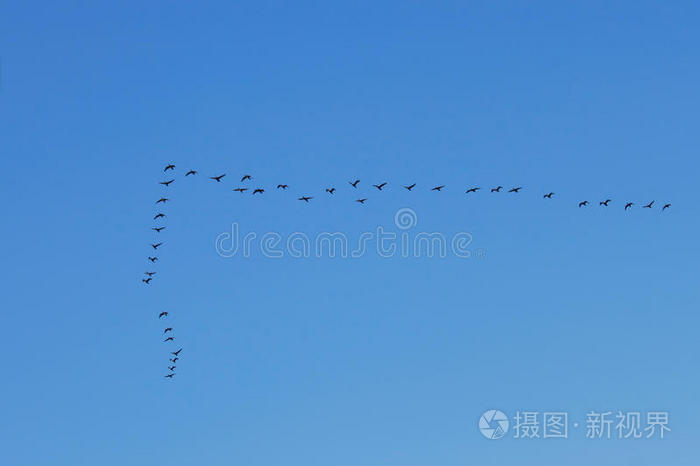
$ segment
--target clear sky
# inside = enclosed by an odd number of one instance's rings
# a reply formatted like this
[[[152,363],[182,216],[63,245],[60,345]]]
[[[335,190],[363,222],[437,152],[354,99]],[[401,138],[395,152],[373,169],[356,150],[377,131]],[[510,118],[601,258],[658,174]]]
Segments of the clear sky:
[[[366,465],[695,465],[698,461],[698,262],[698,141],[700,8],[696,2],[266,2],[176,2],[2,2],[0,9],[0,143],[3,209],[0,323],[0,465]],[[382,257],[371,246],[359,257],[269,258],[259,252],[221,257],[214,246],[222,232],[316,236],[339,231],[352,241],[378,228],[401,233],[393,218],[399,208],[411,208],[418,223],[406,233],[471,234],[470,257]],[[671,431],[662,439],[586,439],[586,412],[668,412]],[[517,411],[569,412],[568,439],[516,439],[513,424]],[[477,429],[480,415],[490,408],[502,410],[513,421],[505,438],[489,441]],[[524,186],[519,194],[463,193],[470,186]],[[245,172],[255,178],[242,184],[267,189],[263,196],[232,192]],[[183,347],[174,380],[165,379],[168,351]],[[160,235],[150,230],[159,208],[168,215]],[[146,259],[155,240],[164,241],[153,268]],[[165,325],[174,327],[175,344],[162,342]],[[150,285],[140,283],[145,270],[158,271]],[[154,202],[165,193],[173,201],[160,208]],[[157,184],[171,175],[176,180],[168,189]],[[167,323],[156,319],[161,310],[169,311]],[[308,204],[296,200],[301,194],[315,197]],[[369,185],[388,181],[382,193]],[[166,175],[162,167],[171,162],[178,166]],[[346,182],[361,178],[357,192]],[[207,177],[227,173],[220,184]],[[400,187],[417,182],[412,193]],[[597,203],[611,197],[608,209]]]

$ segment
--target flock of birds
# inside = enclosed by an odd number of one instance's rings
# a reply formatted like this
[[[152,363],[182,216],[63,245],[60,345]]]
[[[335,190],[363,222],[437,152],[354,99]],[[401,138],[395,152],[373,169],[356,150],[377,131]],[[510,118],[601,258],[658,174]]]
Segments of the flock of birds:
[[[244,193],[250,191],[252,195],[261,195],[265,193],[265,189],[261,187],[252,187],[246,186],[253,182],[253,177],[249,174],[244,174],[240,180],[241,186],[233,187],[233,192]],[[175,371],[182,348],[169,352],[168,373],[163,377],[171,379],[176,375]],[[149,264],[154,265],[159,259],[156,253],[163,244],[162,240],[151,244],[154,256],[148,256]],[[162,335],[165,343],[173,343],[175,339],[172,327],[166,325]],[[144,284],[149,285],[157,273],[154,271],[145,271],[145,277],[141,279]],[[476,186],[465,189],[465,195],[472,195],[482,190],[482,187]],[[224,173],[219,175],[209,177],[210,180],[220,183],[228,175]],[[376,184],[371,185],[379,191],[383,191],[389,183],[384,181]],[[305,194],[297,198],[300,201],[308,203],[315,198],[311,195]],[[167,216],[159,210],[153,218],[154,222],[160,222]],[[166,227],[159,223],[151,228],[158,236]],[[517,194],[523,189],[522,185],[507,189],[506,193]],[[489,188],[491,193],[500,193],[506,189],[501,185]],[[362,180],[354,179],[347,182],[352,188],[357,189]],[[333,196],[336,191],[336,186],[325,187],[325,194]],[[609,207],[612,199],[605,199],[598,202],[599,207]],[[166,188],[175,182],[174,178],[158,182]],[[418,185],[414,182],[407,185],[402,185],[402,188],[410,192]],[[176,166],[172,163],[165,166],[164,171],[166,173],[175,171]],[[167,197],[161,197],[156,201],[156,205],[165,204],[171,200]],[[642,208],[653,209],[657,202],[653,200],[646,204],[642,204]],[[446,186],[441,184],[430,188],[430,191],[441,192]],[[167,319],[170,314],[166,311],[161,311],[158,315],[158,319]],[[637,204],[633,202],[627,202],[623,205],[625,212]],[[277,184],[275,189],[285,191],[290,187],[286,184]],[[590,205],[589,200],[583,200],[578,203],[579,209]],[[189,170],[183,176],[188,177],[198,175],[197,170]],[[543,193],[543,199],[551,199],[555,196],[554,192]],[[663,203],[660,211],[665,211],[671,207],[671,203]],[[364,205],[368,198],[358,198],[353,201]]]
[[[171,380],[176,374],[175,370],[177,365],[182,348],[169,352],[169,357],[168,372],[164,377]],[[162,334],[163,342],[168,343],[174,343],[175,339],[173,327],[166,324]],[[156,254],[159,248],[164,244],[161,240],[150,244],[153,250],[153,256],[149,255],[148,260],[152,266],[160,259]],[[156,275],[156,271],[149,270],[145,272],[145,278],[141,278],[144,284],[149,285]],[[158,235],[167,228],[159,223],[151,229]],[[159,211],[152,219],[157,222],[161,221],[166,217],[164,213]],[[161,311],[158,315],[158,320],[168,319],[169,315],[169,311]],[[166,197],[161,197],[156,203],[157,205],[161,204],[165,204],[171,200]],[[159,183],[167,188],[174,182],[174,179],[163,181]],[[165,168],[164,172],[174,171],[176,165],[172,164],[168,164]],[[196,171],[189,171],[186,176],[196,174]]]

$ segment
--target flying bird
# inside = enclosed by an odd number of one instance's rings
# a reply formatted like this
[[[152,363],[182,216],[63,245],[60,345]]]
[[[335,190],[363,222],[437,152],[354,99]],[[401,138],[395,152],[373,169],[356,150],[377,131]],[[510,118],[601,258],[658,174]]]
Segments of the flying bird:
[[[523,188],[521,187],[516,187],[511,189],[507,192],[512,193],[517,193]]]
[[[252,180],[252,176],[248,174],[247,174],[243,176],[240,181],[242,182],[246,180]]]
[[[672,204],[668,203],[666,204],[662,207],[662,211],[668,209],[666,208],[670,208]]]
[[[653,205],[655,201],[652,201],[648,204],[643,206],[643,208],[652,208]]]
[[[209,178],[213,180],[214,180],[218,182],[221,182],[221,179],[226,176],[226,174],[222,174],[218,176],[213,176]]]
[[[240,187],[233,189],[233,191],[242,193],[247,190],[249,189],[247,188],[243,188]]]
[[[378,185],[374,184],[373,186],[377,188],[377,189],[381,191],[383,188],[383,187],[387,185],[387,182],[384,182]]]
[[[298,199],[298,200],[307,202],[307,203],[314,197],[310,196],[303,196],[299,198]]]
[[[158,259],[158,257],[150,257],[149,255],[148,259],[152,262],[155,263]]]
[[[252,194],[261,193],[261,194],[264,193],[264,189],[258,188],[254,190]]]
[[[413,184],[406,186],[403,187],[409,191],[411,191],[416,185],[416,183],[413,183]]]
[[[145,284],[150,284],[150,282],[152,279],[150,276],[149,278],[143,279],[142,278],[142,282],[147,283]]]
[[[167,187],[168,186],[173,182],[174,182],[174,179],[171,179],[171,180],[160,182],[158,183]]]
[[[599,206],[605,206],[607,207],[610,201],[611,203],[611,200],[609,199],[604,200],[606,201],[601,201],[599,202]]]
[[[360,181],[358,178],[357,180],[356,180],[352,182],[349,181],[349,184],[355,188],[357,188],[357,186]]]
[[[152,249],[156,249],[164,243],[162,242],[158,242],[160,243],[152,244],[150,245],[154,248]]]
[[[149,271],[145,272],[146,275],[150,277],[151,277],[157,273],[155,272],[147,272]]]
[[[164,172],[167,172],[169,170],[174,170],[175,166],[174,164],[170,164],[165,167]]]
[[[475,193],[482,188],[478,187],[474,187],[466,190],[467,195],[468,194],[471,193]]]
[[[170,327],[167,328],[166,327],[163,333],[164,334],[168,332],[170,332],[174,329]]]
[[[551,199],[555,193],[551,192],[550,192],[546,194],[544,194],[543,198]]]
[[[154,216],[154,220],[158,220],[157,219],[165,217],[166,216],[162,213],[159,213]]]
[[[170,361],[170,362],[174,363],[178,362],[176,361],[180,359],[177,357],[176,357],[174,358],[169,359]]]
[[[178,349],[177,351],[173,352],[170,353],[176,356],[180,355],[179,354],[182,350],[182,348]]]
[[[162,197],[164,198],[160,198],[157,202],[156,200],[156,204],[161,203],[166,203],[170,199]]]
[[[168,366],[168,369],[171,371],[175,371],[173,370],[177,367],[173,365],[174,366]]]
[[[159,319],[163,317],[167,317],[169,315],[167,311],[162,311],[159,315],[158,317]]]
[[[187,176],[193,175],[197,174],[197,171],[196,170],[190,170],[184,175]]]
[[[288,187],[288,185],[286,184],[278,184],[277,187],[277,189],[282,189],[286,190]]]
[[[151,229],[159,233],[167,227],[162,226],[164,227],[154,227]]]
[[[171,378],[175,375],[177,374],[173,373],[175,372],[171,373],[167,375],[163,376],[166,378]]]
[[[589,205],[588,204],[588,201],[583,201],[578,204],[578,206],[579,208],[585,206]]]
[[[163,341],[163,342],[174,341],[174,337],[169,337],[164,340]]]
[[[494,192],[500,192],[503,187],[501,186],[497,186],[499,187],[493,188],[491,190],[492,194]]]
[[[354,202],[357,202],[361,204],[364,204],[367,199],[365,198],[361,199],[358,199]]]
[[[445,186],[446,185],[440,185],[432,188],[431,191],[436,191],[440,192]]]
[[[333,187],[331,188],[327,188],[324,190],[330,194],[334,194],[334,193],[336,189]]]
[[[630,202],[625,205],[624,210],[626,210],[634,205],[634,203]]]

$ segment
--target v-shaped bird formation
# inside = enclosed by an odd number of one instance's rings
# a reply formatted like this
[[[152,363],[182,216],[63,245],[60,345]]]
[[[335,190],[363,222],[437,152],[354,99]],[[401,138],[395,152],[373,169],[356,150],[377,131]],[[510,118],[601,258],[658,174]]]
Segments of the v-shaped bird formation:
[[[252,185],[254,178],[249,174],[242,174],[237,186],[231,188],[233,192],[252,195],[265,195],[265,187],[258,185]],[[165,243],[159,239],[166,227],[159,223],[151,228],[158,240],[150,244],[154,256],[147,256],[150,265],[154,266],[160,258],[156,254]],[[182,348],[169,351],[166,378],[173,379],[176,374],[177,365]],[[490,195],[519,195],[524,188],[520,185],[508,188],[499,185],[484,188],[489,190]],[[166,323],[161,337],[164,343],[174,344],[176,338],[173,327]],[[671,203],[657,204],[654,199],[645,204],[641,204],[643,209],[653,209],[660,204],[661,213],[672,207]],[[376,188],[376,194],[392,188],[388,181],[381,180],[377,184],[372,183],[369,189]],[[309,204],[315,199],[311,192],[301,192],[296,195],[296,200]],[[140,280],[146,285],[150,285],[158,272],[149,270],[144,273],[145,277]],[[482,186],[469,186],[463,191],[466,196],[478,196]],[[326,196],[334,197],[337,188],[333,186],[326,186],[317,190]],[[359,189],[361,179],[352,179],[347,182],[351,186],[344,188],[354,192]],[[410,184],[397,185],[407,192],[414,193],[414,188],[418,188],[418,183],[410,180]],[[446,185],[426,186],[427,191],[440,193],[448,189]],[[227,174],[221,173],[208,177],[213,183],[222,183]],[[288,191],[289,185],[283,182],[273,184],[274,190],[284,192]],[[611,207],[612,199],[606,198],[598,201],[598,207],[605,208]],[[542,199],[550,201],[557,197],[555,192],[547,191],[542,194]],[[170,189],[171,184],[176,182],[175,177],[159,182],[165,189]],[[158,211],[153,218],[153,222],[161,222],[168,217],[162,212]],[[166,165],[163,171],[172,175],[175,171],[177,165],[171,163]],[[630,201],[626,201],[619,206],[624,206],[623,211],[628,211],[636,205],[641,205]],[[159,311],[157,318],[165,322],[169,319],[169,311]],[[159,206],[167,204],[172,199],[162,196],[154,203]],[[370,200],[367,196],[354,199],[355,203],[363,205]],[[578,202],[578,208],[586,208],[592,203],[585,199]],[[190,177],[198,174],[198,170],[190,169],[184,173],[184,177]]]

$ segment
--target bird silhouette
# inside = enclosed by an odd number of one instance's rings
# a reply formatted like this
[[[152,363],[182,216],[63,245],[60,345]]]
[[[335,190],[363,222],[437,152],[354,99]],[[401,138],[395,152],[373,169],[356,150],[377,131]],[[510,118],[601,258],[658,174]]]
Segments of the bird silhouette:
[[[355,188],[357,188],[357,186],[360,181],[359,179],[354,180],[356,181],[350,182],[349,180],[349,184]]]
[[[167,311],[162,311],[159,315],[158,317],[159,319],[163,317],[167,317],[169,315]]]
[[[252,176],[248,174],[247,174],[243,176],[240,181],[242,182],[248,180],[252,180]]]
[[[264,189],[260,188],[255,189],[252,193],[253,194],[260,193],[260,194],[264,193]]]
[[[218,176],[214,176],[210,177],[210,179],[214,180],[218,182],[221,182],[222,178],[226,176],[226,174],[222,174]]]
[[[494,192],[499,192],[504,188],[501,186],[497,186],[499,187],[493,188],[491,190],[492,194]]]
[[[630,202],[625,205],[624,210],[626,210],[634,205],[634,203]]]
[[[157,202],[156,200],[156,204],[161,203],[165,203],[170,200],[168,199],[170,198],[165,198],[164,197],[160,198]]]
[[[167,187],[168,186],[173,182],[174,182],[174,179],[171,179],[171,180],[160,182],[158,183]]]
[[[363,199],[358,199],[354,202],[357,202],[361,204],[364,204],[367,199],[365,198],[361,198]]]
[[[286,190],[288,187],[288,185],[286,184],[278,184],[277,187],[277,189],[282,189]]]
[[[611,203],[611,199],[607,199],[604,201],[599,202],[599,206],[603,206],[607,207],[609,203],[610,201]]]
[[[190,170],[184,175],[187,176],[193,175],[197,174],[197,171],[196,170]]]
[[[469,194],[470,193],[475,193],[482,188],[478,187],[474,187],[466,190],[465,193]]]
[[[243,188],[240,187],[233,189],[233,191],[242,193],[247,190],[249,189],[247,188]]]
[[[152,262],[155,263],[158,259],[158,257],[150,257],[149,255],[148,259]]]
[[[167,227],[154,227],[151,229],[159,233]]]
[[[444,185],[440,185],[432,188],[431,191],[435,191],[439,192],[446,186]]]
[[[652,201],[648,204],[643,206],[643,208],[652,208],[653,205],[655,201]]]
[[[168,366],[168,369],[171,371],[175,371],[173,370],[177,367],[173,365],[174,366]]]
[[[387,182],[382,182],[382,183],[378,185],[376,184],[372,185],[376,188],[381,191],[387,184]]]
[[[156,249],[164,243],[162,242],[158,242],[160,243],[152,244],[150,245],[154,248],[152,249]]]
[[[546,194],[544,194],[543,198],[551,199],[555,193],[551,192],[550,192]]]
[[[668,203],[666,204],[662,207],[662,211],[668,209],[666,208],[670,208],[672,204]]]
[[[175,375],[177,374],[173,373],[175,372],[171,373],[167,375],[163,376],[166,378],[171,378]]]
[[[177,357],[169,359],[170,362],[174,363],[178,362],[176,361],[180,359]]]
[[[142,282],[147,283],[145,284],[150,284],[150,283],[152,279],[150,276],[149,278],[143,279],[142,278]]]
[[[332,195],[332,193],[333,195],[336,189],[333,187],[331,188],[326,188],[325,191]]]
[[[179,354],[182,350],[182,348],[178,349],[177,351],[173,352],[170,353],[176,356],[180,355]]]
[[[517,193],[523,188],[521,187],[516,187],[511,189],[507,192],[512,193]]]
[[[146,275],[150,277],[151,277],[157,273],[155,272],[147,272],[149,271],[145,272]]]
[[[164,338],[163,342],[174,341],[174,337],[169,337],[165,339]]]
[[[583,201],[578,204],[578,206],[579,208],[585,206],[587,206],[589,202],[587,201]]]
[[[307,202],[307,203],[314,197],[310,196],[303,196],[299,198],[298,199],[298,200]]]
[[[167,172],[169,170],[174,170],[175,166],[174,164],[170,164],[165,167],[164,172]]]
[[[166,216],[162,213],[159,213],[155,215],[153,219],[156,220],[160,218],[164,218]]]
[[[163,333],[164,335],[165,333],[173,331],[173,328],[171,327],[166,327]]]
[[[416,185],[416,183],[413,183],[413,184],[406,186],[403,187],[409,191],[411,191]]]

